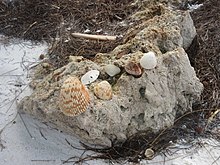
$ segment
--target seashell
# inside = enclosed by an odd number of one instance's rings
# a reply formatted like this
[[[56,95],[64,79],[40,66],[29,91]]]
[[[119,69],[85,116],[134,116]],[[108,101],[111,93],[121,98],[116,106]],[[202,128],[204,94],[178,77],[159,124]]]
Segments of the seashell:
[[[67,116],[75,116],[85,112],[90,102],[90,98],[89,93],[86,88],[77,77],[68,77],[64,82],[61,88],[59,98],[59,106],[61,111]]]
[[[142,74],[142,72],[141,67],[136,63],[131,61],[127,63],[124,68],[125,68],[125,71],[129,74],[136,76],[141,76]]]
[[[150,51],[151,52],[145,53],[144,54],[140,60],[140,64],[143,68],[148,69],[152,69],[156,67],[157,63],[157,59],[155,55],[155,53]]]
[[[103,100],[110,100],[112,97],[112,88],[110,84],[106,81],[101,81],[101,82],[95,85],[94,88],[94,92],[97,97]]]
[[[98,70],[91,70],[89,71],[81,77],[81,80],[82,84],[86,85],[91,83],[95,81],[98,77],[100,73]]]
[[[83,56],[69,56],[69,61],[72,62],[79,62],[83,60]]]
[[[153,150],[154,149],[149,148],[147,150],[146,148],[145,154],[146,158],[150,160],[153,159],[153,158],[155,154]]]
[[[107,74],[112,77],[120,73],[121,71],[122,70],[118,67],[112,64],[107,64],[109,65],[104,66],[104,69]]]

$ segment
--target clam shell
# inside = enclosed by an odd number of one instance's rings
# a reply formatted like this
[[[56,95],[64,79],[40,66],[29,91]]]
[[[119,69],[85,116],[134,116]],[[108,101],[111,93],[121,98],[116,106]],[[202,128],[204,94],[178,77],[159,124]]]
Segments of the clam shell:
[[[145,53],[144,54],[140,60],[140,64],[143,68],[148,69],[152,69],[156,67],[157,63],[157,59],[155,55],[155,53],[150,51],[151,52]]]
[[[94,94],[99,98],[103,100],[110,100],[112,97],[112,88],[110,84],[106,81],[101,81],[101,82],[95,85],[94,88]]]
[[[91,70],[89,71],[81,77],[81,80],[82,84],[86,85],[91,83],[95,81],[98,77],[100,73],[98,70]]]
[[[59,106],[61,111],[67,116],[76,116],[86,111],[90,102],[90,98],[89,93],[85,87],[77,77],[68,77],[64,82],[61,88],[59,98]]]
[[[112,64],[107,64],[109,65],[104,66],[104,69],[107,74],[112,77],[120,73],[121,71],[122,70],[118,67]]]
[[[124,68],[125,68],[125,71],[129,74],[136,76],[141,76],[142,74],[142,72],[141,67],[136,63],[131,61],[127,63]]]
[[[150,148],[149,148],[145,150],[145,154],[146,158],[150,160],[151,158],[152,160],[155,154],[154,151]]]

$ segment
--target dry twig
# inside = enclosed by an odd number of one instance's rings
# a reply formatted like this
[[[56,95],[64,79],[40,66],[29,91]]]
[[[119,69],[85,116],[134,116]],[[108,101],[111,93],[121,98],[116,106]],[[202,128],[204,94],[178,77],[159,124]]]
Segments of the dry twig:
[[[75,37],[83,38],[88,39],[96,40],[109,41],[115,41],[117,38],[117,36],[113,36],[101,35],[94,35],[90,34],[76,33],[72,33],[72,36]]]

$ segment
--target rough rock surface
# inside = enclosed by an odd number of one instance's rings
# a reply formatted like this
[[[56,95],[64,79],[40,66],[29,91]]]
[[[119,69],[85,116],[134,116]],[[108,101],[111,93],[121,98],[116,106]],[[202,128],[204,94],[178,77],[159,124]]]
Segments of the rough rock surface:
[[[190,15],[187,11],[174,11],[158,3],[153,9],[144,9],[148,12],[141,11],[135,14],[136,19],[141,19],[146,18],[142,23],[132,29],[130,29],[125,40],[125,44],[117,46],[112,52],[104,54],[98,54],[93,61],[81,58],[77,59],[73,57],[71,62],[65,66],[47,75],[42,75],[43,71],[38,69],[38,74],[35,78],[32,84],[34,90],[32,95],[26,97],[20,102],[19,106],[22,111],[32,114],[43,120],[56,124],[58,128],[65,131],[78,136],[84,141],[94,144],[99,144],[109,146],[113,140],[122,141],[129,136],[143,130],[149,130],[158,131],[168,126],[172,125],[177,114],[181,114],[192,109],[192,103],[198,99],[202,91],[203,87],[190,64],[188,57],[183,48],[187,48],[191,43],[196,34]],[[98,79],[93,83],[87,86],[91,97],[91,105],[85,113],[75,117],[69,117],[64,115],[59,109],[58,103],[60,88],[65,79],[70,75],[80,77],[92,69],[97,69],[101,73]],[[148,51],[154,51],[157,56],[158,64],[156,68],[149,70],[143,70],[143,74],[139,77],[134,77],[126,73],[123,68],[129,61],[139,63],[140,58]],[[103,100],[99,99],[95,96],[93,91],[94,85],[102,80],[106,80],[112,85],[113,91],[113,96],[111,100]],[[103,67],[107,64],[114,64],[122,69],[121,73],[112,78],[105,73]],[[158,10],[155,13],[154,9]]]

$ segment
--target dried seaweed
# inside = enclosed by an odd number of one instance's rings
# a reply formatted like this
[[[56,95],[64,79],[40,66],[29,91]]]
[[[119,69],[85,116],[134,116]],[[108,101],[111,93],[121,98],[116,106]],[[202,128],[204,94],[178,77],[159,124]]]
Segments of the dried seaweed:
[[[77,32],[85,33],[85,31],[94,34],[123,35],[131,25],[125,21],[129,15],[137,10],[137,7],[130,5],[134,1],[128,0],[121,1],[111,0],[110,1],[104,0],[99,0],[95,1],[91,0],[82,1],[68,0],[22,0],[6,1],[2,0],[0,3],[0,33],[11,36],[34,41],[45,41],[52,44],[49,53],[50,59],[57,68],[66,64],[69,55],[92,57],[99,52],[108,52],[114,49],[119,44],[123,41],[119,40],[115,41],[94,41],[71,37],[70,33]],[[122,20],[125,24],[121,24]]]
[[[199,49],[197,54],[195,58],[195,68],[197,75],[204,86],[204,90],[201,97],[201,102],[195,107],[196,109],[200,108],[211,109],[216,109],[220,107],[220,46],[219,48],[220,40],[220,1],[216,0],[209,0],[211,1],[206,1],[202,7],[192,13],[192,18],[193,18],[198,35],[198,39]]]

